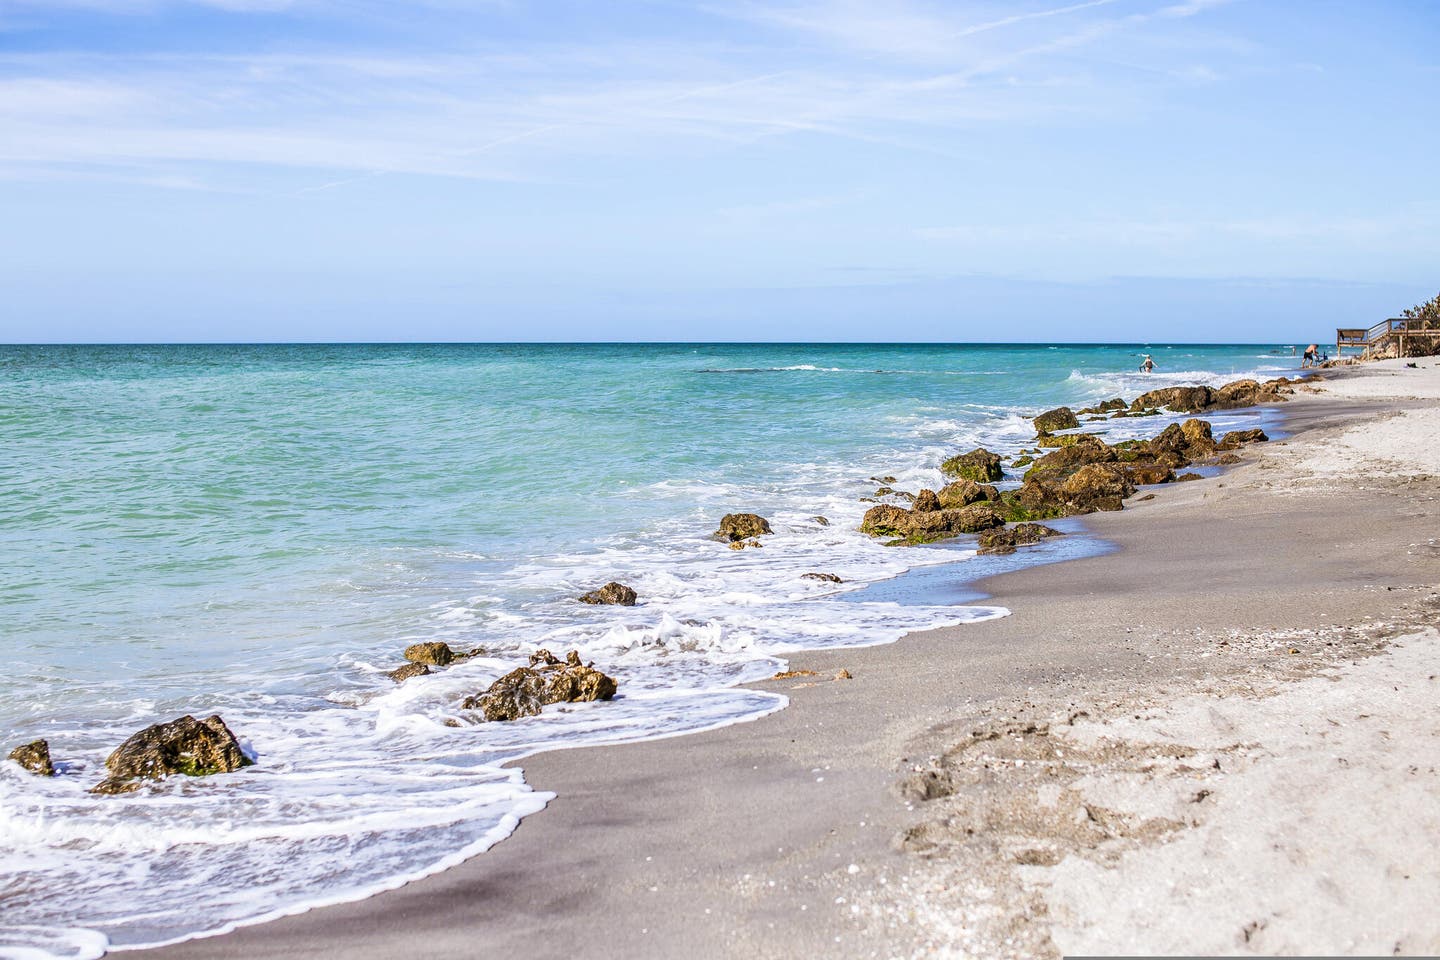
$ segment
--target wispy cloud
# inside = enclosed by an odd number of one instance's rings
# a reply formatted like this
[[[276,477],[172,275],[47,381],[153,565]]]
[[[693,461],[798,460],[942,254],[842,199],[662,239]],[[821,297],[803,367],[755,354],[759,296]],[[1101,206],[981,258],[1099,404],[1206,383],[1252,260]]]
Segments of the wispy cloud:
[[[155,165],[160,183],[185,166],[187,182],[204,182],[215,166],[325,171],[310,188],[326,189],[389,173],[505,180],[571,178],[588,159],[703,151],[706,143],[747,144],[800,133],[944,154],[961,132],[1111,107],[1106,95],[1115,82],[1075,67],[1070,55],[1155,17],[1199,14],[1210,2],[1146,6],[1141,13],[1115,18],[1098,17],[1121,0],[1091,0],[987,17],[952,8],[858,0],[828,0],[803,6],[744,5],[710,9],[772,30],[744,46],[690,37],[604,40],[582,45],[537,41],[477,46],[449,43],[443,52],[405,53],[360,43],[345,47],[298,41],[285,50],[127,54],[80,50],[0,56],[0,162],[13,178],[51,166],[68,170]],[[67,0],[110,12],[155,13],[170,4],[120,0]],[[284,12],[283,0],[195,0],[230,10]]]

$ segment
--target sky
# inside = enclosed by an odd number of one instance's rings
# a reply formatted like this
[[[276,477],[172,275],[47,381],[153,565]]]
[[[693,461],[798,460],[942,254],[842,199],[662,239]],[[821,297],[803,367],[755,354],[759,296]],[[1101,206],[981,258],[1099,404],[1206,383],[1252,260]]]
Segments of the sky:
[[[1312,341],[1333,337],[1334,326],[1367,326],[1440,291],[1440,4],[1431,0],[1025,0],[981,3],[914,0],[545,0],[0,0],[0,342],[516,340]]]

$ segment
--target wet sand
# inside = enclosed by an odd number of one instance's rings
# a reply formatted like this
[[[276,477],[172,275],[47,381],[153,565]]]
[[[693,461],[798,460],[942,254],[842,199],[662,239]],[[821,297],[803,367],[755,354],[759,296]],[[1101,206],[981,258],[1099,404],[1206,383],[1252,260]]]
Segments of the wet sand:
[[[151,952],[158,958],[575,956],[760,957],[1058,956],[1061,949],[1252,951],[1440,950],[1440,922],[1412,904],[1440,900],[1435,871],[1406,863],[1407,851],[1440,846],[1440,824],[1412,804],[1440,788],[1437,723],[1386,714],[1426,701],[1415,689],[1380,695],[1410,677],[1440,675],[1435,633],[1416,633],[1440,615],[1439,477],[1427,472],[1440,442],[1440,368],[1427,359],[1417,371],[1385,363],[1354,369],[1285,405],[1291,439],[1245,449],[1245,462],[1220,477],[1154,488],[1155,498],[1085,519],[1087,529],[1120,548],[1105,556],[1019,570],[980,584],[1010,618],[916,634],[890,646],[797,655],[790,664],[820,676],[763,684],[791,696],[790,708],[752,723],[670,740],[548,753],[524,761],[529,783],[560,796],[492,851],[447,872],[378,896]],[[1353,810],[1362,792],[1323,746],[1283,725],[1319,709],[1314,683],[1347,692],[1350,715],[1377,719],[1379,733],[1342,748],[1413,779],[1400,803],[1370,802],[1351,835],[1334,826],[1334,809],[1302,811],[1294,799],[1334,792]],[[1307,816],[1329,825],[1333,850],[1309,860],[1295,852],[1246,874],[1266,836],[1293,833]],[[1289,910],[1277,882],[1319,902],[1318,912]],[[1167,940],[1136,939],[1140,919],[1159,916]],[[1285,756],[1302,757],[1283,778],[1275,770]],[[1267,793],[1255,784],[1268,777],[1285,783]],[[825,680],[845,668],[854,679]]]

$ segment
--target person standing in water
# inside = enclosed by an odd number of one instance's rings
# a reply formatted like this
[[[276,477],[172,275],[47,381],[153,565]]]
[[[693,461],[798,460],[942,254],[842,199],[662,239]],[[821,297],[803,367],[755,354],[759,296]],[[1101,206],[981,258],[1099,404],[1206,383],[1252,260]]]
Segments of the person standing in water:
[[[1151,355],[1146,354],[1139,368],[1141,372],[1148,373],[1153,372],[1155,365]]]

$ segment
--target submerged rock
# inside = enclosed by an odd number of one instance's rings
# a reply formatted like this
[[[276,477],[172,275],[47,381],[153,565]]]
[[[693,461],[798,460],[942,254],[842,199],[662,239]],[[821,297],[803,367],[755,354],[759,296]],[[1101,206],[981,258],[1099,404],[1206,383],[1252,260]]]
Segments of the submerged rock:
[[[966,453],[949,458],[941,464],[941,471],[946,475],[974,481],[978,483],[984,483],[1003,479],[1002,461],[999,456],[983,448],[977,448]]]
[[[829,526],[830,522],[826,517],[817,515],[811,518],[811,520],[821,526]]]
[[[386,674],[388,678],[395,682],[400,683],[412,677],[431,674],[429,667],[425,663],[410,662]]]
[[[719,529],[712,535],[713,539],[731,542],[741,541],[772,533],[772,529],[766,519],[753,513],[726,514],[720,522]]]
[[[402,655],[405,659],[414,663],[443,667],[449,665],[460,657],[446,642],[424,642],[411,645],[405,648]]]
[[[252,763],[241,750],[236,739],[219,715],[213,715],[201,721],[188,714],[173,721],[152,725],[127,739],[105,760],[111,776],[92,789],[91,793],[108,794],[128,792],[138,787],[137,780],[157,779],[176,774],[198,777],[237,770]]]
[[[978,553],[983,554],[1006,554],[1015,552],[1018,546],[1035,544],[1044,539],[1055,536],[1063,536],[1062,532],[1041,524],[1027,522],[985,532],[980,535]]]
[[[801,575],[801,579],[806,579],[834,583],[840,583],[844,582],[840,576],[831,573],[815,572],[810,572]]]
[[[30,743],[16,747],[9,753],[8,758],[32,773],[41,776],[50,777],[55,775],[47,740],[39,739]]]
[[[482,693],[468,697],[461,704],[462,709],[479,711],[487,722],[506,721],[540,714],[544,706],[560,702],[585,702],[612,699],[617,689],[616,680],[581,662],[578,651],[571,650],[563,662],[543,648],[530,657],[530,666],[519,667],[498,679]]]
[[[1033,419],[1037,432],[1042,435],[1076,427],[1080,425],[1075,413],[1068,407],[1060,407],[1045,412]]]
[[[626,585],[612,581],[600,588],[589,592],[579,597],[579,601],[587,604],[632,606],[636,604],[637,595],[635,590]]]

